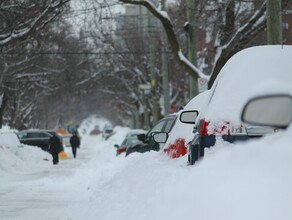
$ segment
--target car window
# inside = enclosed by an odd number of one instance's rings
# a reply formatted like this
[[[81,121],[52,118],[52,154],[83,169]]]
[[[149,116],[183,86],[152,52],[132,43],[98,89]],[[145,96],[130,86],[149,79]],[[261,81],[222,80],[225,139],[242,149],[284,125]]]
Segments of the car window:
[[[34,138],[38,137],[37,133],[27,133],[27,136],[25,137],[30,138]]]
[[[136,138],[138,137],[133,137],[125,139],[123,143],[122,144],[122,145],[127,146],[129,146],[136,143],[141,142]]]
[[[49,134],[45,133],[39,133],[39,137],[51,137]]]
[[[27,136],[29,138],[39,138],[50,137],[49,134],[36,132],[30,132],[32,133],[28,133]]]
[[[164,120],[159,122],[155,125],[154,126],[148,133],[149,134],[153,133],[154,132],[158,132],[162,131],[164,124],[165,126],[166,120]]]
[[[27,138],[27,133],[23,132],[19,133],[17,133],[17,137],[18,136],[20,140]]]
[[[175,118],[170,118],[172,119],[167,120],[164,128],[163,131],[169,133],[173,126],[175,121]]]

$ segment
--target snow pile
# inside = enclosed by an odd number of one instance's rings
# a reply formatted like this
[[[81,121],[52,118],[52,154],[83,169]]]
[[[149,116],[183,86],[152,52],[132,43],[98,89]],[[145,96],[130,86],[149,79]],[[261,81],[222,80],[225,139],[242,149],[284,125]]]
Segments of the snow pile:
[[[292,219],[292,188],[291,157],[292,153],[291,140],[292,127],[258,140],[235,144],[226,143],[218,138],[216,146],[207,150],[204,159],[193,166],[187,166],[187,157],[172,159],[160,152],[135,153],[127,157],[115,156],[114,144],[120,143],[130,129],[121,127],[115,127],[115,134],[106,141],[99,135],[95,136],[84,135],[75,160],[68,149],[68,159],[60,162],[56,167],[50,162],[42,161],[36,158],[42,158],[37,151],[29,151],[19,148],[16,153],[7,148],[0,148],[0,173],[1,177],[0,192],[0,204],[6,204],[0,207],[0,219],[9,220],[35,219],[48,220],[52,219],[91,220],[99,219],[104,220],[158,220],[165,219],[169,220],[186,219],[215,220],[219,219],[230,220],[272,220],[276,219],[287,220]],[[30,167],[29,171],[22,167]]]
[[[0,172],[4,173],[5,172],[12,172],[17,173],[20,171],[28,170],[35,166],[39,163],[47,163],[46,160],[50,159],[50,155],[46,152],[43,151],[39,148],[32,146],[24,145],[19,142],[19,140],[15,134],[16,130],[11,129],[7,126],[3,126],[0,130]]]
[[[0,173],[2,172],[17,173],[21,171],[27,171],[35,167],[35,166],[39,166],[42,164],[47,164],[49,159],[51,161],[51,157],[49,153],[43,151],[39,148],[31,146],[26,145],[22,145],[22,147],[18,146],[6,146],[0,145]]]
[[[114,127],[115,134],[106,141],[100,136],[92,136],[88,135],[83,137],[81,148],[87,148],[92,156],[91,160],[86,163],[81,165],[80,169],[76,170],[75,177],[76,181],[80,183],[84,188],[92,189],[92,188],[96,189],[105,182],[111,179],[116,172],[119,172],[116,170],[122,169],[125,162],[125,157],[116,157],[116,148],[113,146],[116,144],[120,144],[120,143],[126,135],[130,129],[121,127]]]

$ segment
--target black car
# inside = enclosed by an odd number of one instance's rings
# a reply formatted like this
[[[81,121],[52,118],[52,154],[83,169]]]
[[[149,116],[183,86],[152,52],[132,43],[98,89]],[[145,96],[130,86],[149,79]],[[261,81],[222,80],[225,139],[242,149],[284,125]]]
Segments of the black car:
[[[17,133],[17,135],[21,143],[25,144],[39,147],[43,150],[45,151],[49,151],[49,142],[50,138],[54,135],[58,137],[59,138],[61,143],[62,143],[62,138],[55,132],[51,130],[22,130]]]
[[[132,153],[137,152],[142,153],[147,152],[152,150],[155,151],[159,151],[160,149],[159,142],[158,144],[155,140],[154,142],[153,136],[154,134],[163,132],[168,133],[170,132],[174,124],[177,117],[177,115],[175,114],[170,114],[162,119],[155,123],[149,131],[148,131],[146,135],[145,134],[141,134],[137,136],[138,138],[142,143],[140,143],[133,145],[126,150],[126,156],[127,156]]]

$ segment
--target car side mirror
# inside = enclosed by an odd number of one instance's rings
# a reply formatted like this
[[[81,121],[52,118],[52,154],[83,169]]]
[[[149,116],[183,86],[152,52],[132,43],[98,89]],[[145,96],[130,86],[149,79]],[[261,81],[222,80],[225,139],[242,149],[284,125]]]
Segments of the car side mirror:
[[[285,128],[291,123],[292,117],[292,96],[283,94],[285,95],[270,95],[257,97],[250,100],[244,107],[241,118],[242,121],[247,123],[266,126],[272,126],[281,128]]]
[[[192,110],[194,111],[185,111],[181,112],[180,116],[180,120],[182,123],[195,124],[197,118],[199,114],[200,113],[196,110]]]
[[[137,134],[137,139],[143,142],[144,143],[145,143],[146,135],[144,134],[139,134],[138,136]]]
[[[166,143],[166,142],[168,138],[168,133],[164,132],[158,132],[160,133],[155,133],[153,136],[154,141],[158,143]]]

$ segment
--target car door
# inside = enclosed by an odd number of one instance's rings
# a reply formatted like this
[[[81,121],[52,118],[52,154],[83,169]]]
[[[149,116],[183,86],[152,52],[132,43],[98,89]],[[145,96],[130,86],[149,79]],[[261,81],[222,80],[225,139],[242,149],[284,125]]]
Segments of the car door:
[[[176,119],[176,117],[169,117],[162,119],[155,124],[147,134],[146,139],[148,142],[148,146],[149,144],[150,148],[157,151],[160,150],[160,144],[154,141],[153,136],[154,134],[162,132],[167,132],[168,134],[171,130],[173,126]]]

